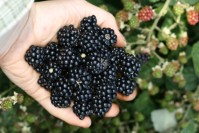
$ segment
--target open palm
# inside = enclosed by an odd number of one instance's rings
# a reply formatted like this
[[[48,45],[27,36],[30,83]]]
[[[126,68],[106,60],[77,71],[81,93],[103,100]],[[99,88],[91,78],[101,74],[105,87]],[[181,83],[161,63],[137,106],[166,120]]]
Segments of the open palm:
[[[29,95],[39,102],[46,110],[56,117],[72,125],[84,127],[89,127],[91,123],[90,117],[86,117],[84,120],[80,120],[73,112],[71,107],[62,109],[63,108],[57,108],[52,105],[50,101],[50,93],[43,88],[38,85],[37,82],[39,75],[36,71],[33,70],[24,59],[24,55],[27,49],[33,44],[37,45],[42,46],[46,45],[49,41],[56,41],[56,34],[59,29],[65,25],[74,24],[72,25],[78,26],[79,22],[83,17],[92,15],[96,15],[98,21],[98,25],[105,27],[109,27],[115,30],[118,37],[117,44],[119,46],[124,46],[125,44],[123,37],[118,30],[114,17],[107,12],[94,6],[83,0],[58,0],[52,1],[41,2],[33,4],[28,20],[23,30],[15,42],[7,53],[1,60],[1,67],[4,72],[14,83],[25,91]],[[110,110],[106,115],[108,117],[112,117],[118,115],[119,109],[117,105],[113,104]],[[127,97],[119,95],[118,94],[118,98],[124,100],[132,100],[135,96],[136,92],[131,95]]]

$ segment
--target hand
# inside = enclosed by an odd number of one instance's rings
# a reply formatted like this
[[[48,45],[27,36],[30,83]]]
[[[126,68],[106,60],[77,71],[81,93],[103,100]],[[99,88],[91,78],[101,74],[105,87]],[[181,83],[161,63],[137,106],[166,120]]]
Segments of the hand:
[[[26,93],[32,97],[37,101],[50,113],[56,117],[72,125],[83,127],[89,127],[91,123],[90,117],[86,117],[84,120],[80,120],[73,112],[71,107],[67,108],[59,108],[55,107],[51,104],[50,97],[50,93],[43,88],[38,85],[37,82],[39,75],[36,71],[33,70],[31,66],[30,67],[26,61],[25,63],[24,57],[26,50],[33,44],[37,45],[42,46],[46,45],[49,41],[56,41],[56,34],[59,29],[65,25],[73,24],[73,25],[77,26],[82,18],[87,16],[96,15],[98,21],[98,25],[102,27],[109,27],[115,30],[118,37],[117,46],[124,46],[125,42],[123,37],[119,31],[116,24],[114,17],[109,13],[101,9],[94,6],[83,0],[58,0],[54,1],[39,2],[32,5],[30,14],[29,19],[26,24],[23,30],[16,41],[9,50],[6,55],[1,58],[0,64],[3,71],[16,85],[23,89]],[[114,117],[119,113],[119,109],[117,105],[113,104],[110,110],[106,115],[106,117]],[[136,92],[136,90],[133,94],[127,97],[126,96],[118,95],[119,99],[128,101],[134,99]]]

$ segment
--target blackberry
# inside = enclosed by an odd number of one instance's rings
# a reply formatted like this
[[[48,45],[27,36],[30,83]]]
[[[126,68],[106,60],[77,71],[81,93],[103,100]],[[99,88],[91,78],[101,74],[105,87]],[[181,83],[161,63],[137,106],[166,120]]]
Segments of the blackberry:
[[[80,23],[80,32],[83,33],[81,34],[86,33],[100,28],[97,28],[100,26],[97,26],[97,20],[95,16],[93,15],[88,17],[83,18],[81,22]]]
[[[149,55],[146,53],[141,53],[136,55],[137,60],[138,60],[142,63],[140,64],[146,63],[149,59]]]
[[[95,92],[96,94],[101,100],[106,101],[112,101],[116,96],[117,89],[116,86],[115,82],[113,82],[109,83],[111,82],[107,83],[105,82],[101,84],[96,87],[96,92]]]
[[[57,92],[58,92],[59,95],[68,99],[71,99],[72,95],[72,90],[68,81],[65,77],[62,77],[58,79],[54,84],[55,87]]]
[[[105,50],[107,51],[96,52],[90,53],[87,58],[86,63],[86,68],[93,74],[98,74],[104,71],[105,70],[106,70],[110,63],[110,54],[109,50]]]
[[[101,40],[103,44],[108,46],[111,47],[115,45],[117,41],[117,36],[115,34],[113,29],[109,28],[103,28],[101,31],[101,36],[100,34]]]
[[[126,55],[121,58],[119,68],[120,70],[124,75],[125,76],[131,79],[136,78],[138,76],[141,66],[141,64],[139,60],[137,60],[137,58],[131,55],[128,54],[124,54]]]
[[[48,78],[48,80],[54,80],[58,79],[61,75],[62,71],[60,67],[54,62],[50,62],[47,64],[45,64],[42,74],[45,78]]]
[[[64,95],[60,93],[57,89],[53,89],[51,92],[51,97],[50,95],[51,102],[55,107],[64,108],[64,107],[68,107],[70,105],[70,101],[71,101],[70,97]]]
[[[73,99],[76,101],[87,101],[91,99],[92,97],[92,92],[91,88],[80,88],[82,89],[77,88],[79,89],[74,89],[73,92]]]
[[[61,49],[58,56],[58,64],[59,64],[61,68],[65,69],[67,68],[71,68],[79,65],[81,60],[80,61],[80,57],[75,53],[74,52],[72,48],[63,48],[65,49]]]
[[[123,56],[125,56],[125,52],[124,48],[114,47],[111,52],[111,59],[112,65],[113,63],[116,67],[117,72],[118,70],[118,66],[120,65],[120,61]]]
[[[128,79],[124,77],[120,77],[122,78],[117,79],[117,91],[122,94],[127,96],[133,93],[134,90],[136,86],[135,81],[133,80]]]
[[[87,71],[80,67],[76,68],[74,68],[69,70],[68,73],[69,80],[72,88],[78,90],[80,90],[84,88],[89,88],[91,84],[92,78],[91,74],[87,72]]]
[[[109,82],[107,83],[111,82],[115,82],[117,77],[116,76],[116,66],[114,64],[110,64],[106,70],[99,74],[95,75],[93,75],[93,82],[92,82],[94,86],[97,85],[101,85],[102,83]]]
[[[28,64],[32,66],[37,72],[41,72],[42,70],[42,66],[44,62],[45,59],[44,48],[38,46],[34,46],[32,45],[27,51],[25,55],[25,59],[27,63],[28,61]]]
[[[100,98],[96,96],[94,96],[91,102],[91,107],[93,114],[95,114],[97,116],[101,117],[106,116],[104,115],[108,112],[112,105],[112,102],[110,101],[104,101]]]
[[[60,50],[57,44],[58,43],[52,42],[48,43],[48,44],[45,48],[45,54],[46,62],[53,61],[57,61],[59,50]]]
[[[99,50],[102,48],[103,48],[103,47],[98,38],[98,35],[94,36],[96,35],[92,35],[94,34],[90,32],[83,34],[80,40],[79,41],[79,46],[81,47],[82,51],[86,52],[84,53],[89,53],[94,51]]]
[[[85,102],[79,102],[75,101],[73,107],[73,111],[82,121],[85,117],[86,116],[87,116],[91,114],[91,109],[89,108],[91,108],[89,103]]]
[[[38,83],[42,88],[43,86],[46,90],[50,90],[54,89],[55,85],[53,81],[49,80],[45,77],[42,75],[40,75],[38,82]]]
[[[75,47],[77,44],[79,36],[79,32],[78,29],[74,28],[74,26],[72,25],[68,25],[70,26],[65,26],[58,31],[57,36],[58,42],[61,46],[66,47]]]

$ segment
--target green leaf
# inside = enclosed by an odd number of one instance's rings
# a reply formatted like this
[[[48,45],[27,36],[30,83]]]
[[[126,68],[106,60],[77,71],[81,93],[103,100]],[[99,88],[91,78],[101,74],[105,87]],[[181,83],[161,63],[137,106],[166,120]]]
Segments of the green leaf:
[[[182,133],[196,133],[197,129],[197,125],[195,124],[193,120],[190,120],[187,125],[181,132]]]
[[[199,42],[198,42],[193,45],[192,54],[192,58],[193,62],[196,75],[199,77]]]
[[[192,66],[193,65],[184,67],[183,72],[184,78],[185,76],[186,83],[185,90],[192,91],[190,90],[195,90],[197,87],[197,83],[198,85],[199,81],[197,77],[194,72],[194,70]]]
[[[192,5],[198,2],[198,0],[181,0],[184,2]]]
[[[147,91],[146,91],[142,93],[137,97],[139,98],[136,98],[134,103],[133,104],[133,111],[137,111],[142,113],[146,116],[149,116],[151,112],[154,108],[154,104],[149,95]]]

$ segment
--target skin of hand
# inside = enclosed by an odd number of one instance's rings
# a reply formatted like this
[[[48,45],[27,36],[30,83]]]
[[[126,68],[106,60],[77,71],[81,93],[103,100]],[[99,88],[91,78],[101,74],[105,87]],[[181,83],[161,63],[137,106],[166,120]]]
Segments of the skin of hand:
[[[56,34],[59,29],[65,25],[72,24],[77,27],[79,23],[82,18],[87,16],[96,15],[98,23],[101,27],[109,27],[113,29],[117,35],[117,46],[125,46],[125,40],[122,35],[119,31],[116,24],[114,17],[109,13],[83,0],[56,0],[50,1],[40,2],[34,3],[31,9],[28,20],[22,31],[15,42],[9,50],[4,56],[0,58],[0,65],[3,72],[7,75],[10,80],[25,91],[29,95],[42,105],[47,111],[56,117],[64,121],[69,124],[86,128],[91,125],[91,121],[89,117],[85,117],[85,120],[80,120],[73,112],[71,107],[65,108],[59,108],[55,107],[51,104],[50,97],[50,93],[43,88],[38,85],[37,82],[39,75],[31,66],[30,67],[26,61],[25,63],[24,56],[26,51],[32,44],[40,46],[44,46],[50,41],[56,41]],[[116,116],[119,112],[119,107],[115,104],[113,104],[109,112],[107,112],[106,117],[112,117]],[[117,95],[118,99],[128,101],[132,100],[136,95],[136,90],[132,95],[128,96]]]

